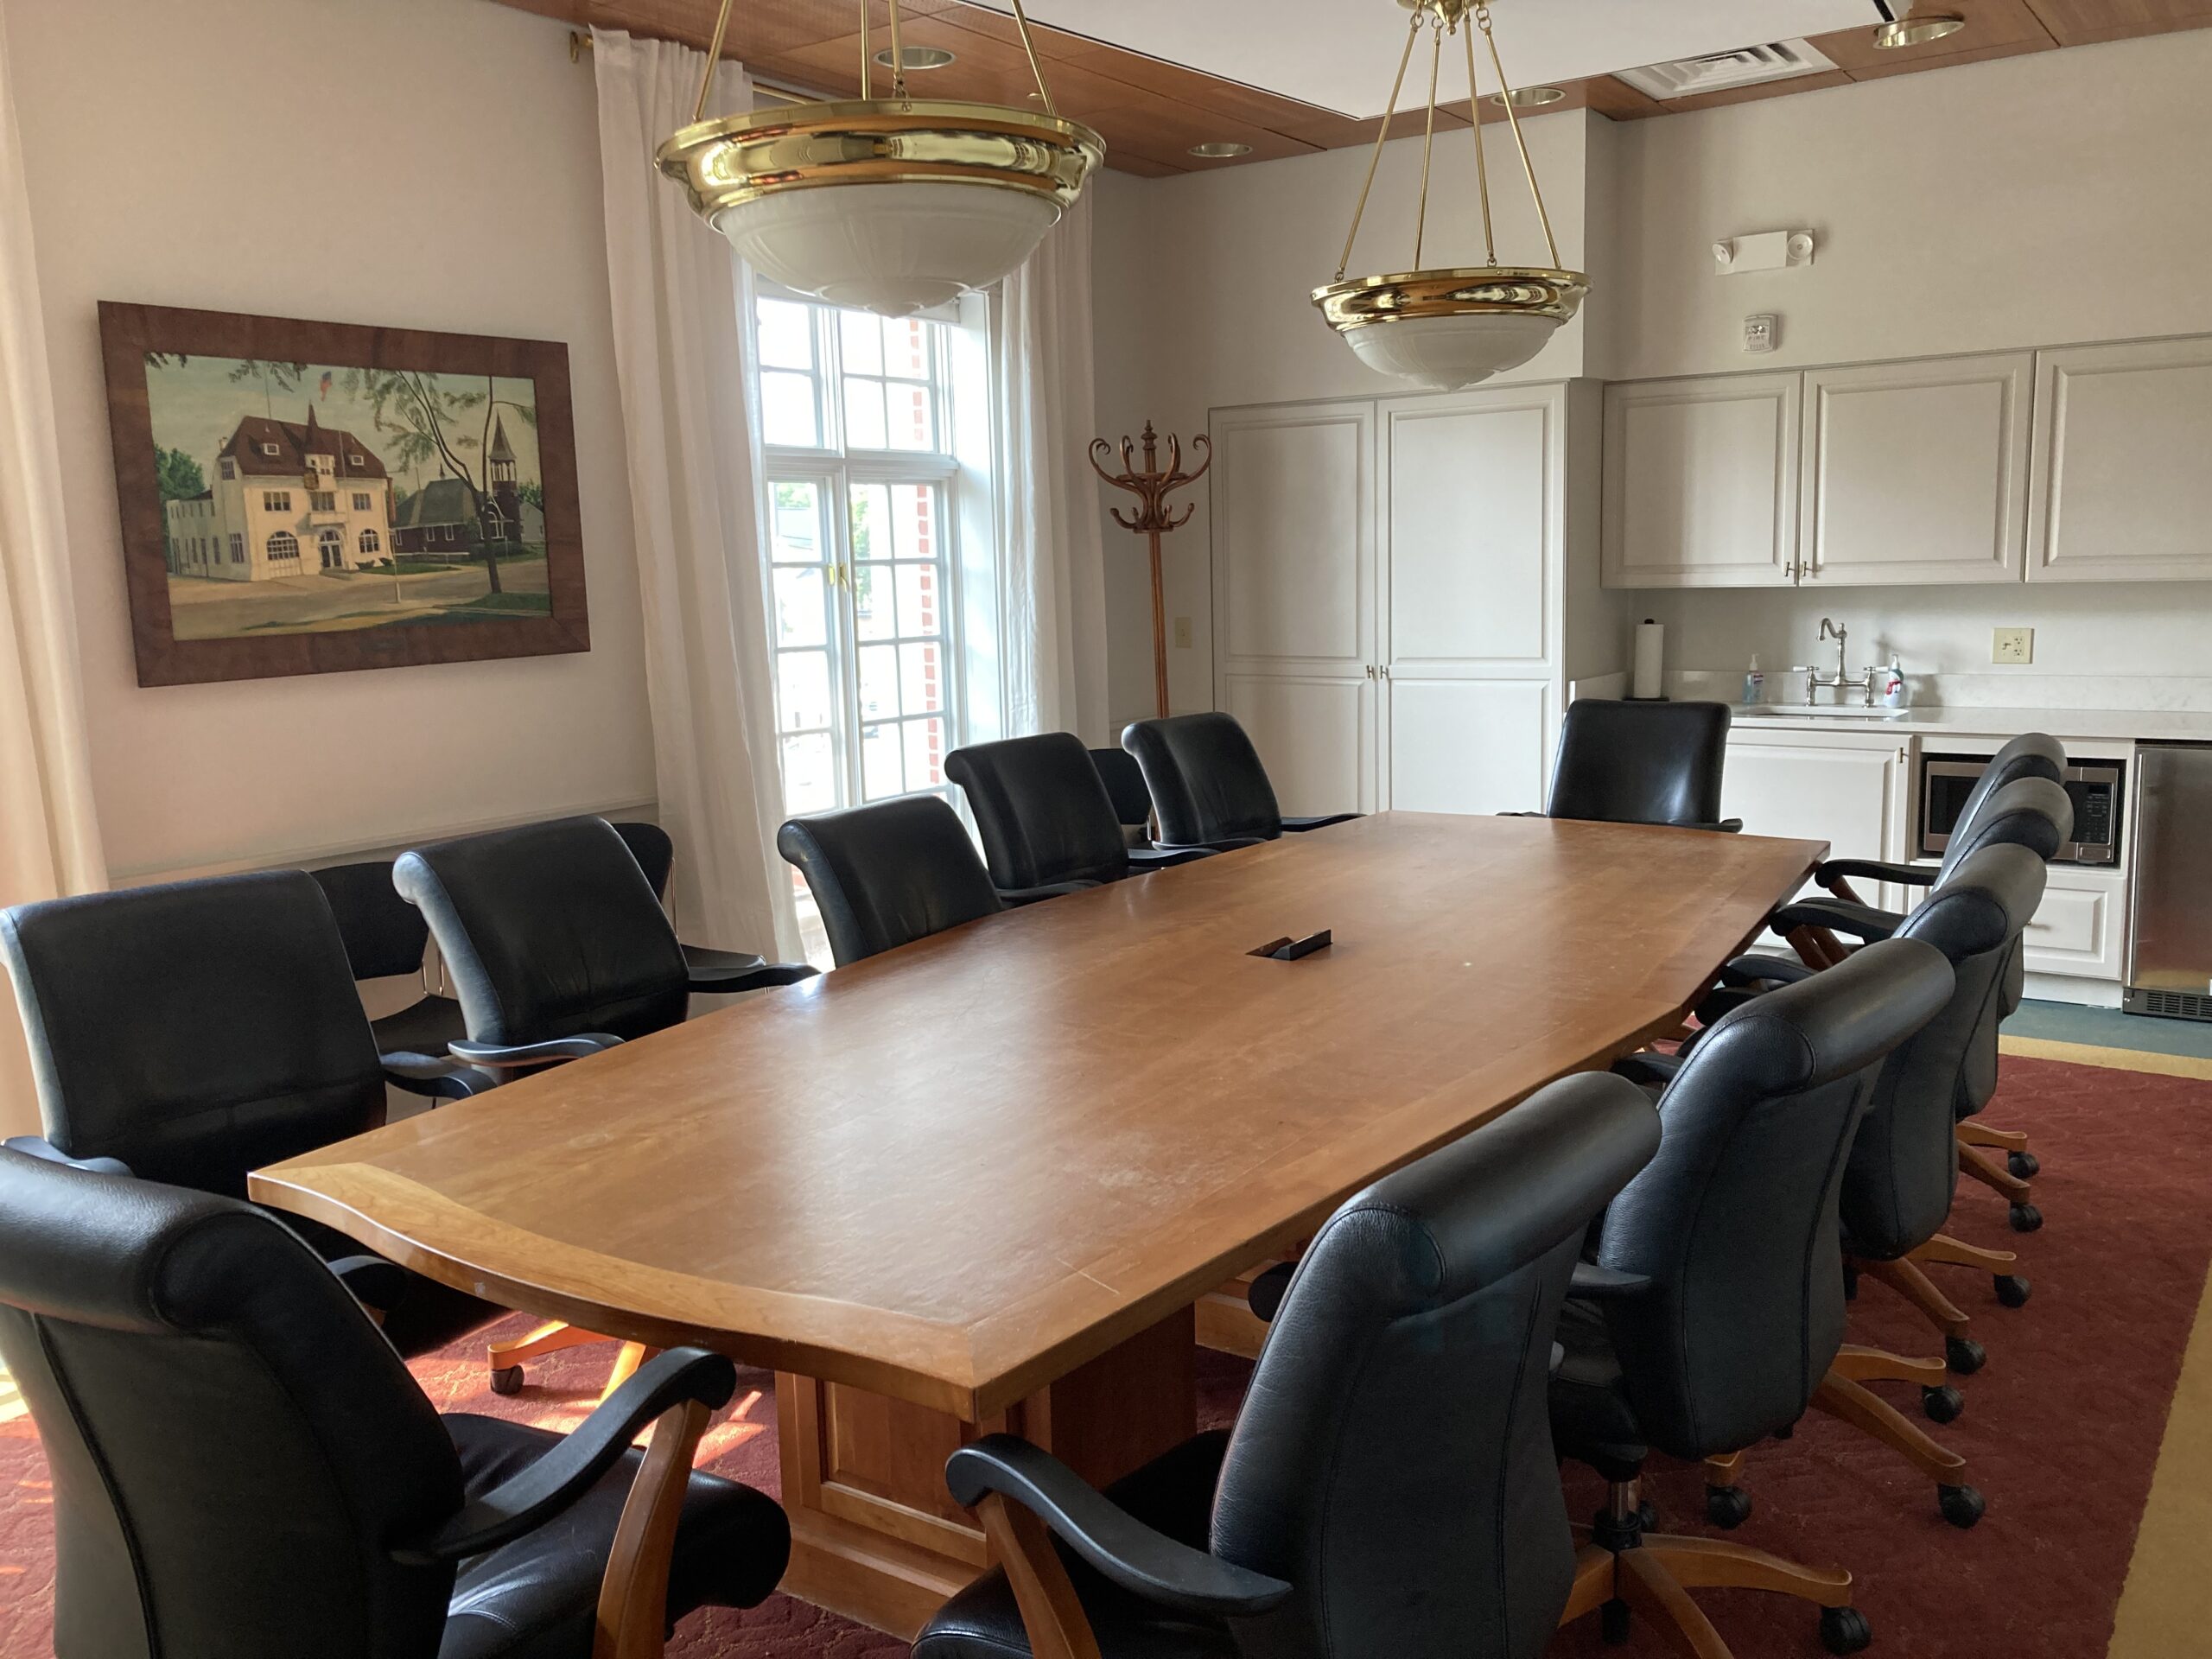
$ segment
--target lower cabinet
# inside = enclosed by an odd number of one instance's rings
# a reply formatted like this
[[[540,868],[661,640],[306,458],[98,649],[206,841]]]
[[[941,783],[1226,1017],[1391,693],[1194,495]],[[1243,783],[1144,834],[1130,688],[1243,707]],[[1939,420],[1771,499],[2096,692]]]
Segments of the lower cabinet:
[[[2029,972],[2074,978],[2118,982],[2123,977],[2126,947],[2126,878],[2116,872],[2052,866],[2043,902],[2026,930],[2024,965]]]
[[[1897,861],[1910,857],[1913,740],[1884,733],[1807,734],[1738,730],[1731,736],[1723,792],[1724,815],[1742,819],[1745,834],[1827,841],[1832,857]],[[1906,889],[1887,882],[1869,892],[1864,884],[1853,884],[1862,900],[1886,908],[1903,908],[1907,901]]]

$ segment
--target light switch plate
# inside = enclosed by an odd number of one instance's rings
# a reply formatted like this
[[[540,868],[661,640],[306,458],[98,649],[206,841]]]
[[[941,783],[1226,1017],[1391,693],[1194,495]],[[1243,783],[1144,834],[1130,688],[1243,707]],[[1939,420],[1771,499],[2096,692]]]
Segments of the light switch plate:
[[[1177,648],[1188,649],[1192,645],[1192,620],[1186,616],[1178,616],[1173,620],[1173,643]]]
[[[1993,631],[1991,662],[2004,664],[2026,664],[2033,662],[2034,628],[2030,627],[2004,627]]]

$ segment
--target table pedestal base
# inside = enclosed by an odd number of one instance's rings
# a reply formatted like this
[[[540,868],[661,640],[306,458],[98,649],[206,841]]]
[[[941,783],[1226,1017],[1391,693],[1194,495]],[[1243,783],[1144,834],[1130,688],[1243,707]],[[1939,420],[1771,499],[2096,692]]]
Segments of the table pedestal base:
[[[947,1598],[992,1564],[980,1523],[952,1501],[943,1480],[945,1460],[963,1443],[994,1431],[1013,1432],[1049,1450],[1100,1487],[1191,1437],[1196,1427],[1194,1318],[1185,1308],[981,1425],[850,1387],[780,1373],[777,1383],[783,1497],[793,1533],[791,1563],[781,1588],[787,1593],[909,1641]]]

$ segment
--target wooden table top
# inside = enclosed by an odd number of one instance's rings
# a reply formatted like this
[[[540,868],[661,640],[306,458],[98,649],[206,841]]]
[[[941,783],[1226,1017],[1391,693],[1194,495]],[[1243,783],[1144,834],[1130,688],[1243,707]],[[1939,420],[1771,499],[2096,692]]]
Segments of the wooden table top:
[[[1608,1061],[1671,1022],[1827,852],[1820,842],[1538,819],[1384,814],[999,915],[255,1173],[256,1199],[319,1219],[409,1266],[511,1306],[660,1345],[697,1341],[749,1362],[871,1389],[980,1421],[1297,1240],[1366,1182],[1478,1124],[1554,1077]],[[1249,956],[1255,946],[1328,926],[1333,947],[1293,963]]]

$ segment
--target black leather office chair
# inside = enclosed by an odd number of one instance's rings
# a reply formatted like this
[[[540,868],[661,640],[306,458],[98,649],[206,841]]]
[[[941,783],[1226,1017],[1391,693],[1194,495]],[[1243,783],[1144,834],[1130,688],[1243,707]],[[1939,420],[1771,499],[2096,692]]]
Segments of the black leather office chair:
[[[395,863],[394,886],[426,918],[462,1010],[468,1035],[448,1046],[454,1057],[504,1077],[589,1056],[683,1021],[691,995],[729,995],[792,983],[815,975],[812,967],[735,956],[726,967],[703,969],[690,963],[628,845],[605,820],[581,817],[456,839],[409,851]],[[524,1361],[604,1338],[556,1321],[491,1350],[492,1386],[508,1394],[522,1386]],[[639,1362],[645,1350],[632,1343],[616,1363],[615,1383]]]
[[[790,820],[779,830],[777,850],[805,877],[816,901],[836,963],[840,968],[1004,909],[990,875],[953,808],[936,795],[918,795]]]
[[[1093,748],[1087,752],[1114,805],[1125,844],[1134,849],[1154,848],[1152,834],[1153,802],[1141,767],[1133,755],[1120,748]]]
[[[1287,818],[1282,816],[1268,777],[1248,735],[1234,717],[1224,713],[1206,713],[1135,721],[1123,730],[1122,747],[1137,760],[1158,814],[1160,842],[1163,846],[1227,849],[1277,839],[1286,832],[1300,833],[1356,819],[1357,812]]]
[[[1490,1124],[1354,1196],[1324,1226],[1296,1268],[1232,1434],[1203,1433],[1100,1494],[1051,1455],[1017,1437],[994,1434],[953,1454],[946,1473],[955,1499],[977,1508],[999,1550],[1074,1585],[1069,1617],[1087,1620],[1105,1659],[1315,1659],[1353,1653],[1534,1659],[1549,1643],[1575,1573],[1574,1551],[1541,1407],[1554,1321],[1589,1221],[1649,1157],[1658,1140],[1654,1112],[1638,1090],[1618,1079],[1587,1074],[1554,1084]],[[1031,1651],[1028,1633],[1058,1616],[996,1568],[947,1602],[915,1643],[915,1659],[1001,1659]]]
[[[1643,702],[1584,698],[1571,703],[1562,722],[1546,816],[1555,818],[1692,827],[1731,832],[1741,830],[1741,821],[1721,817],[1722,785],[1732,711],[1726,704],[1713,702]]]
[[[364,1133],[385,1122],[387,1083],[432,1097],[457,1098],[492,1086],[488,1075],[421,1055],[379,1056],[331,909],[315,880],[285,870],[106,893],[26,906],[0,914],[0,942],[25,1027],[45,1134],[7,1143],[32,1155],[110,1160],[143,1179],[243,1199],[249,1171]],[[391,1281],[385,1328],[393,1343],[410,1354],[432,1350],[499,1315],[500,1310],[411,1274]],[[334,1230],[302,1221],[297,1229],[332,1261],[354,1255],[359,1248]]]
[[[657,899],[664,900],[674,863],[674,843],[668,833],[658,824],[641,821],[618,821],[610,824],[637,861]]]
[[[1663,1137],[1658,1154],[1607,1209],[1559,1328],[1565,1355],[1550,1386],[1552,1427],[1561,1453],[1598,1469],[1610,1487],[1569,1611],[1604,1611],[1608,1636],[1623,1637],[1631,1611],[1671,1624],[1675,1648],[1718,1656],[1727,1650],[1682,1588],[1735,1586],[1778,1591],[1821,1605],[1821,1637],[1832,1652],[1856,1652],[1871,1639],[1845,1572],[1813,1570],[1730,1543],[1646,1535],[1638,1486],[1648,1447],[1693,1462],[1732,1455],[1794,1425],[1810,1406],[1840,1414],[1890,1411],[1883,1401],[1832,1370],[1843,1345],[1847,1303],[1835,1237],[1844,1164],[1883,1059],[1942,1012],[1952,995],[1952,970],[1932,945],[1893,939],[1803,983],[1784,986],[1728,1014],[1700,1039],[1659,1098]]]
[[[416,975],[423,982],[423,995],[404,1008],[371,1021],[372,1032],[381,1052],[436,1056],[445,1054],[450,1043],[467,1035],[458,1001],[430,988],[424,972],[429,931],[419,911],[395,891],[391,861],[372,861],[325,868],[308,872],[323,891],[335,920],[355,981],[365,981]]]
[[[1073,734],[1054,733],[1002,741],[956,750],[945,760],[945,774],[963,791],[978,828],[988,869],[1002,901],[1014,906],[1208,856],[1209,849],[1131,849],[1110,796],[1088,751]]]
[[[243,1203],[0,1152],[0,1353],[28,1404],[51,1464],[57,1553],[54,1651],[61,1659],[219,1655],[228,1659],[588,1659],[616,1525],[645,1459],[629,1441],[648,1422],[683,1445],[682,1518],[669,1580],[617,1580],[612,1605],[638,1601],[652,1630],[701,1605],[752,1606],[774,1589],[788,1557],[788,1524],[775,1502],[745,1486],[688,1470],[701,1427],[735,1386],[730,1362],[696,1349],[664,1353],[569,1436],[474,1414],[440,1415],[353,1299],[285,1226]]]

